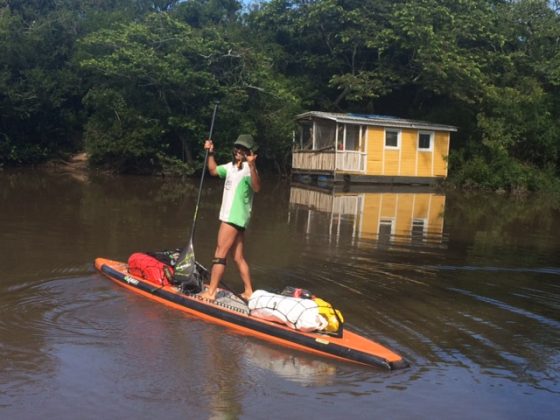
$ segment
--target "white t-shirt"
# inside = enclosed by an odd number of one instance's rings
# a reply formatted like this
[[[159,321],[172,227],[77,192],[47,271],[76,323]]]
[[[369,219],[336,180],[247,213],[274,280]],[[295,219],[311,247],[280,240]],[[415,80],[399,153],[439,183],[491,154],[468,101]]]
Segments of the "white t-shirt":
[[[225,178],[225,182],[222,201],[219,218],[222,222],[231,223],[243,228],[246,228],[250,220],[252,208],[253,194],[250,169],[247,162],[243,162],[241,170],[231,162],[228,163],[217,167],[217,173],[220,178]]]

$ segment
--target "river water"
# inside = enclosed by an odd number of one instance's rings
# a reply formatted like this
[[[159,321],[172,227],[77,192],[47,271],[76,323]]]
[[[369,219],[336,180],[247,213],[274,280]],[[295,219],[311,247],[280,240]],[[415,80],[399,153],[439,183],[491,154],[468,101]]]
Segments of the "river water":
[[[285,180],[267,179],[262,192],[255,197],[253,222],[247,232],[246,251],[256,288],[276,291],[288,285],[304,287],[341,309],[348,327],[391,348],[411,362],[407,369],[392,372],[329,359],[271,345],[200,320],[127,291],[98,274],[92,266],[96,256],[124,260],[133,252],[183,247],[189,238],[199,181],[182,181],[143,177],[76,176],[4,169],[0,174],[0,419],[228,418],[269,419],[347,418],[556,419],[560,414],[560,212],[550,197],[519,199],[491,194],[437,193],[429,190],[388,188],[368,191],[325,191],[289,184]],[[206,178],[194,241],[197,260],[208,266],[213,253],[222,185],[219,180]],[[228,284],[239,289],[241,284],[232,263],[226,273]]]

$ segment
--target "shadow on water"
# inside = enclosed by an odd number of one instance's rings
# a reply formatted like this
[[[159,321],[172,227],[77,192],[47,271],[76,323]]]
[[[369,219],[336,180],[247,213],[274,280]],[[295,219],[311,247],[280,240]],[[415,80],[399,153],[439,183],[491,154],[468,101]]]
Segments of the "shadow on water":
[[[84,180],[29,171],[0,171],[0,251],[3,273],[0,283],[0,405],[4,414],[35,418],[31,402],[41,399],[43,417],[70,418],[79,412],[87,418],[131,416],[146,418],[165,411],[169,418],[223,416],[257,418],[275,413],[289,414],[297,403],[299,416],[364,417],[363,412],[390,416],[397,406],[403,416],[460,418],[474,406],[503,418],[531,418],[538,403],[542,418],[556,418],[560,378],[560,290],[558,261],[560,221],[558,205],[544,197],[520,201],[494,195],[443,194],[431,191],[325,191],[268,180],[265,189],[255,199],[253,223],[247,231],[246,249],[256,287],[275,291],[289,285],[306,288],[341,309],[349,327],[400,352],[412,363],[409,370],[388,372],[323,359],[266,344],[206,323],[118,288],[93,271],[94,257],[125,259],[133,252],[182,246],[189,236],[198,185],[197,180],[182,181],[152,178],[91,176]],[[195,240],[196,257],[207,266],[213,256],[222,183],[212,178],[205,181]],[[233,263],[227,266],[228,285],[242,287]]]

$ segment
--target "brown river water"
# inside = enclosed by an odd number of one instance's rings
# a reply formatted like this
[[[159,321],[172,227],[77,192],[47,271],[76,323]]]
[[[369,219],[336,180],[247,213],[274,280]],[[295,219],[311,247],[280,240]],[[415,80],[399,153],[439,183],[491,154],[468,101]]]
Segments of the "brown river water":
[[[93,270],[95,257],[126,260],[132,252],[184,247],[189,239],[199,180],[179,181],[145,177],[75,176],[3,169],[0,178],[0,419],[183,419],[187,418],[308,419],[438,418],[449,419],[557,419],[560,415],[560,212],[547,196],[521,200],[494,194],[439,193],[420,189],[379,189],[375,191],[320,191],[293,185],[281,179],[266,179],[262,192],[255,197],[253,223],[247,231],[246,252],[256,288],[276,291],[288,285],[306,288],[341,309],[346,326],[399,352],[411,363],[406,370],[390,371],[324,358],[272,345],[203,321],[119,287]],[[219,180],[205,178],[194,243],[197,260],[208,266],[214,250],[222,186]],[[240,280],[232,263],[225,274],[229,284],[240,290]]]

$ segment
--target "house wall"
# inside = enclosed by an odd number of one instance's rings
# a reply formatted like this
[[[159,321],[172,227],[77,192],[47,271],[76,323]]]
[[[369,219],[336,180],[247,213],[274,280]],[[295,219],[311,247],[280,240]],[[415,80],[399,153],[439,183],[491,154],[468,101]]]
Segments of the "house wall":
[[[397,176],[442,177],[447,177],[447,157],[449,150],[450,133],[446,132],[435,132],[433,150],[429,151],[421,151],[417,149],[418,139],[418,130],[406,129],[401,129],[399,149],[385,149],[385,129],[381,127],[368,127],[366,151],[367,151],[366,175]]]
[[[450,137],[450,133],[446,132],[436,132],[436,139],[434,147],[434,176],[447,176],[448,169],[447,160],[449,153]]]
[[[383,128],[379,127],[368,127],[367,134],[367,143],[365,149],[367,153],[366,174],[370,175],[379,175],[383,174],[384,168],[383,160],[384,156],[383,144],[384,132]]]

